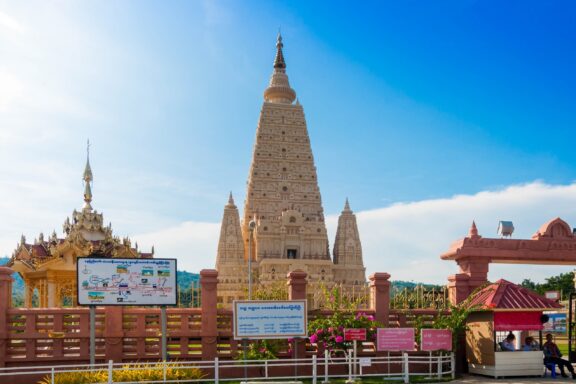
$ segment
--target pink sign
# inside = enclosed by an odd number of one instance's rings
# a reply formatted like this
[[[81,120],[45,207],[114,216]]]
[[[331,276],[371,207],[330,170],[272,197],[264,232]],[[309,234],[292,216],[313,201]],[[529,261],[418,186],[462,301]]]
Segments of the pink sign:
[[[452,331],[447,329],[421,329],[421,351],[434,351],[441,350],[452,351]]]
[[[414,328],[377,328],[377,351],[413,351],[415,344],[415,332]]]
[[[366,339],[366,329],[364,328],[346,328],[348,329],[344,329],[344,337],[346,341],[355,341],[353,340],[361,341],[365,341]]]

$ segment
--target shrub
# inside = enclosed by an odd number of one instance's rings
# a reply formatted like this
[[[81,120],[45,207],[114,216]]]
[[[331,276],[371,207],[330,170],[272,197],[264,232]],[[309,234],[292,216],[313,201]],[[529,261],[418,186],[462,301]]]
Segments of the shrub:
[[[379,324],[374,320],[373,316],[362,313],[355,314],[359,303],[344,296],[337,286],[329,290],[325,288],[323,290],[326,297],[326,304],[327,308],[333,311],[332,316],[322,317],[312,321],[308,325],[309,339],[310,343],[315,343],[322,346],[330,351],[335,350],[346,350],[352,343],[344,341],[344,329],[349,328],[365,328],[367,331],[367,341],[374,341]]]
[[[268,360],[277,359],[277,355],[279,340],[258,340],[250,343],[246,350],[246,355],[245,357],[243,348],[239,350],[236,356],[236,360]]]
[[[136,382],[159,381],[163,379],[163,363],[158,363],[152,365],[142,364],[124,365],[121,370],[115,370],[113,373],[113,382]],[[77,384],[100,383],[108,381],[108,372],[106,368],[105,370],[64,372],[55,374],[54,379],[54,384]],[[181,367],[176,363],[168,363],[166,366],[166,376],[167,380],[194,380],[201,379],[203,375],[200,369],[191,367]],[[51,384],[51,376],[48,375],[37,384]]]

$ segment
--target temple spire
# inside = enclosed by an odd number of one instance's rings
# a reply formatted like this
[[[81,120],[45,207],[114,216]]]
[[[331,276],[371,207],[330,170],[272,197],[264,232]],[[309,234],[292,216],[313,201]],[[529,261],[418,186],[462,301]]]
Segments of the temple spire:
[[[93,180],[93,175],[89,161],[89,154],[90,144],[88,139],[87,146],[87,158],[85,168],[83,175],[83,179],[85,184],[84,195],[84,200],[85,202],[84,209],[93,210],[90,204],[92,200],[91,184]]]

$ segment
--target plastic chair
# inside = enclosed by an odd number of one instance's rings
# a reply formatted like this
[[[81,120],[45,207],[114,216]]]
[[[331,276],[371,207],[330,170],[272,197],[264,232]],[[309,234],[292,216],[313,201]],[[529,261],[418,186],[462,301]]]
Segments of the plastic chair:
[[[551,378],[556,378],[557,374],[556,373],[556,364],[551,362],[549,363],[545,363],[544,366],[544,377],[546,377],[546,371],[549,370],[550,370],[551,375],[550,373]]]

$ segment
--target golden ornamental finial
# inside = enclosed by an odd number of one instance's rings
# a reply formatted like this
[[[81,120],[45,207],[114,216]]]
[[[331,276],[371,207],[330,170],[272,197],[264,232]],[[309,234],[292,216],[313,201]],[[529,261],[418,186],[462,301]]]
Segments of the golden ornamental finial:
[[[276,49],[277,47],[277,52],[275,57],[274,66],[275,69],[284,69],[286,68],[286,64],[284,58],[282,48],[283,48],[282,37],[280,31],[279,32],[277,38]]]
[[[92,209],[90,202],[92,201],[92,197],[91,184],[93,180],[93,175],[89,161],[89,157],[90,143],[88,139],[87,144],[87,159],[83,175],[83,179],[85,184],[84,197],[85,204],[84,209]]]

